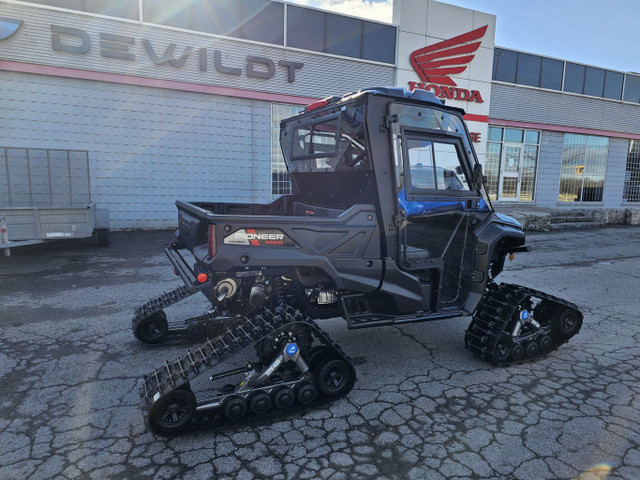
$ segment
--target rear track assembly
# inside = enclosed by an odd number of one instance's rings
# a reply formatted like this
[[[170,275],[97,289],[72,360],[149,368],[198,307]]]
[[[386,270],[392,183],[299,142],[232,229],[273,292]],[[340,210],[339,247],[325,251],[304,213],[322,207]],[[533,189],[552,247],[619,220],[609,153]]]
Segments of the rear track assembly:
[[[190,288],[186,286],[182,286],[148,301],[137,309],[132,320],[132,329],[135,337],[144,342],[152,344],[161,342],[169,335],[186,335],[193,340],[202,340],[218,335],[225,329],[226,325],[218,313],[214,311],[198,316],[189,318],[180,322],[168,322],[164,309],[198,292],[208,285],[203,285],[198,288]]]
[[[266,310],[251,318],[244,318],[242,322],[222,335],[207,341],[181,358],[170,361],[144,378],[141,399],[142,409],[150,424],[157,432],[174,433],[197,425],[196,419],[207,419],[213,426],[230,425],[264,418],[287,412],[294,408],[309,407],[320,402],[340,398],[350,391],[356,380],[354,367],[349,357],[306,314],[285,305]],[[212,369],[249,346],[258,346],[264,352],[264,342],[271,342],[274,346],[272,355],[249,364],[245,367],[216,373]],[[213,373],[210,379],[215,381],[225,377],[242,376],[241,381],[210,392],[194,394],[189,383],[206,372]],[[318,346],[308,348],[314,341]]]
[[[578,333],[582,325],[583,315],[574,304],[539,291],[516,285],[506,284],[490,284],[465,336],[465,346],[478,356],[492,364],[505,365],[534,359],[555,350]]]

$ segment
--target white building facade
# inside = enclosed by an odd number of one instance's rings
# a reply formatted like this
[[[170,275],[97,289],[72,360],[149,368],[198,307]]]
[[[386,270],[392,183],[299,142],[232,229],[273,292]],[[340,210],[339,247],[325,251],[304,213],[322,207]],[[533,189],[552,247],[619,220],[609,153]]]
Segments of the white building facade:
[[[397,86],[428,89],[448,103],[464,108],[478,155],[485,167],[492,196],[497,203],[563,208],[579,205],[597,209],[640,205],[640,76],[495,47],[495,16],[430,0],[395,0],[392,25],[269,0],[121,0],[117,2],[81,2],[70,0],[28,1],[0,1],[0,206],[45,205],[53,199],[57,176],[72,176],[71,163],[54,168],[54,175],[38,174],[36,158],[47,159],[80,151],[88,154],[91,198],[109,211],[112,228],[167,228],[175,226],[175,199],[267,203],[290,188],[277,141],[280,120],[320,98],[373,86]],[[29,185],[16,183],[26,168],[30,171]]]

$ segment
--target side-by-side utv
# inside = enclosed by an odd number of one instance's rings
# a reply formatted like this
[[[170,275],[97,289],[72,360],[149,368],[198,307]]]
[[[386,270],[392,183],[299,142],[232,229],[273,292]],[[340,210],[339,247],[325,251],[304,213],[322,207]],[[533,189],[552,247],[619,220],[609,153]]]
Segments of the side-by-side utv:
[[[144,411],[155,430],[172,432],[187,428],[198,419],[227,424],[309,406],[346,395],[356,381],[354,366],[348,357],[314,321],[341,316],[351,329],[474,315],[465,337],[465,346],[482,359],[497,365],[529,360],[554,350],[580,331],[583,315],[569,302],[521,286],[495,283],[507,256],[528,250],[521,225],[509,217],[494,212],[485,190],[483,173],[472,146],[461,109],[445,106],[429,92],[396,88],[373,88],[316,102],[281,124],[280,142],[294,191],[269,204],[193,203],[178,201],[178,228],[175,242],[164,251],[185,285],[149,301],[138,309],[133,320],[134,335],[143,342],[157,343],[174,334],[204,341],[182,358],[167,363],[145,378],[141,398]],[[208,298],[208,310],[201,316],[170,324],[163,309],[199,291]],[[216,372],[217,365],[250,346],[256,359],[229,371]],[[195,388],[195,378],[205,373],[212,374],[205,387]],[[195,265],[187,260],[186,249],[195,257]]]

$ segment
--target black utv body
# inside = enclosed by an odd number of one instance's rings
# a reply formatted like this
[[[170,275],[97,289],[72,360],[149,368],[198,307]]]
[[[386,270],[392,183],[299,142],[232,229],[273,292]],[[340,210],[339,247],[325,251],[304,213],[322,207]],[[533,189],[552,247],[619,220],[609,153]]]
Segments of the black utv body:
[[[524,249],[525,235],[517,221],[494,213],[485,193],[479,166],[460,109],[445,106],[429,92],[389,88],[373,88],[340,98],[325,100],[282,122],[280,141],[293,186],[293,194],[282,196],[270,205],[194,204],[178,201],[179,219],[178,244],[192,250],[197,260],[197,271],[220,277],[227,275],[241,285],[246,277],[253,287],[258,279],[289,270],[300,293],[300,301],[314,317],[344,316],[351,328],[414,320],[457,316],[474,312],[489,280],[501,272],[506,254]],[[243,299],[255,306],[270,297],[267,287],[258,297]],[[208,233],[215,234],[215,252],[210,251]],[[212,290],[206,293],[214,303],[221,292]],[[261,274],[257,277],[246,276],[252,272]]]
[[[310,398],[347,394],[356,376],[348,357],[311,320],[342,316],[351,329],[475,314],[465,338],[466,347],[493,364],[507,364],[552,351],[578,332],[583,318],[575,306],[557,298],[516,285],[498,285],[493,281],[502,270],[506,255],[527,250],[524,231],[514,219],[494,212],[484,187],[485,180],[460,109],[445,105],[427,91],[396,88],[372,88],[339,97],[331,97],[308,106],[302,113],[281,122],[280,143],[294,191],[269,204],[193,203],[178,201],[178,228],[175,242],[165,251],[185,286],[151,300],[137,310],[132,325],[137,338],[154,344],[169,334],[186,333],[192,338],[210,338],[198,352],[163,367],[146,378],[142,397],[152,425],[162,431],[175,431],[190,421],[197,410],[219,409],[219,417],[234,422],[248,411],[259,416],[263,410],[251,407],[258,399],[284,409],[280,396],[295,398],[302,406]],[[196,402],[188,381],[236,350],[254,342],[260,362],[230,373],[250,375],[235,390],[214,394],[214,400]],[[204,316],[188,319],[184,324],[168,324],[163,308],[201,290],[212,304]],[[235,326],[218,338],[220,318],[234,319]],[[192,406],[179,418],[166,413],[182,405]],[[284,364],[294,370],[289,384],[281,371]],[[188,249],[195,258],[195,266],[186,261],[182,249]]]

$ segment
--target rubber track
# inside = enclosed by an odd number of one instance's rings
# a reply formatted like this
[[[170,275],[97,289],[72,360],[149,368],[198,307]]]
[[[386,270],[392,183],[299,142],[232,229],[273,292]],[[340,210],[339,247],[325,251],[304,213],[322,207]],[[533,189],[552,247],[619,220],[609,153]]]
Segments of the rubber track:
[[[496,365],[505,365],[530,361],[549,354],[570,340],[575,334],[579,333],[580,327],[570,338],[563,338],[550,328],[542,328],[540,336],[546,333],[550,334],[552,338],[552,344],[550,348],[544,351],[539,351],[537,355],[533,357],[525,356],[518,360],[497,361],[495,357],[495,348],[498,341],[505,331],[522,301],[529,297],[536,297],[578,311],[582,323],[582,315],[575,304],[545,293],[515,284],[491,284],[465,334],[465,344],[468,349],[484,360]],[[525,343],[536,336],[535,334],[516,341],[516,343]]]
[[[185,385],[198,376],[210,370],[222,362],[277,330],[290,325],[304,323],[314,331],[321,343],[331,348],[350,365],[353,373],[353,381],[351,386],[342,396],[347,394],[355,381],[355,371],[352,360],[348,357],[336,343],[305,314],[289,306],[283,305],[264,311],[260,314],[243,320],[240,324],[223,334],[207,341],[194,350],[188,351],[186,355],[173,361],[168,361],[161,367],[144,377],[140,397],[143,414],[147,417],[154,404],[168,393]]]
[[[173,290],[166,292],[155,298],[149,300],[141,306],[136,309],[132,322],[132,330],[137,339],[137,327],[142,320],[150,315],[170,306],[190,296],[197,292],[190,292],[187,286],[181,286]]]

